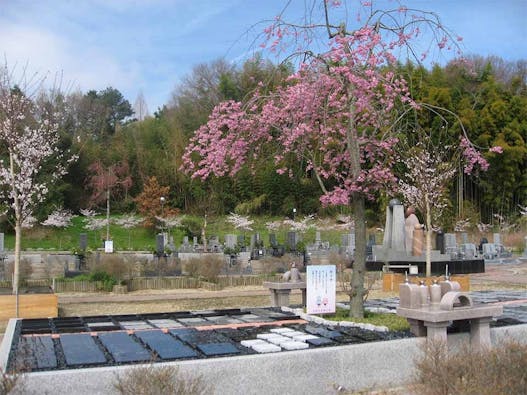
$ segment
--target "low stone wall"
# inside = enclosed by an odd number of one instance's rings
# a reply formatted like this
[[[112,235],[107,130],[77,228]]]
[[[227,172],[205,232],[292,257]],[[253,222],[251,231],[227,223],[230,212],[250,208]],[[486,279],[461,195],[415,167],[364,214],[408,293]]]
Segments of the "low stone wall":
[[[423,338],[407,339],[298,351],[236,357],[216,358],[158,364],[153,366],[177,366],[182,374],[190,376],[200,375],[214,390],[210,393],[223,395],[252,394],[336,394],[338,386],[349,391],[377,388],[396,387],[406,384],[411,380],[414,369],[414,360],[422,351]],[[83,369],[25,374],[24,379],[26,393],[85,394],[117,394],[113,386],[117,375],[135,367],[121,366],[119,367]],[[491,329],[492,343],[513,338],[522,343],[527,343],[527,324]],[[456,347],[468,341],[468,333],[448,336],[449,347]],[[5,341],[9,341],[6,331]],[[6,349],[4,342],[1,349]]]

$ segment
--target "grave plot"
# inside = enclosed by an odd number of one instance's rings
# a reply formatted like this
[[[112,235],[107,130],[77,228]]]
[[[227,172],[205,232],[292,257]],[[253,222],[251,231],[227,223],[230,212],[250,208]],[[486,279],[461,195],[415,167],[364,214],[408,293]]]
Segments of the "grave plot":
[[[273,352],[283,352],[385,339],[385,335],[356,328],[333,328],[304,321],[294,314],[273,308],[240,309],[174,312],[164,313],[60,318],[36,320],[19,320],[15,330],[15,354],[23,355],[29,369],[39,371],[167,361],[176,360],[212,358]],[[14,366],[16,358],[12,357],[9,363]]]

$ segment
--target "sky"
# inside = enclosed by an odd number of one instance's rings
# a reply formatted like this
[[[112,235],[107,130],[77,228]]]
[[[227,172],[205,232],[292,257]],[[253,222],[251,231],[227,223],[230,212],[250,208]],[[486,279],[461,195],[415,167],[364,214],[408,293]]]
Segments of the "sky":
[[[13,0],[0,0],[0,53],[10,70],[26,70],[26,74],[37,73],[51,81],[60,80],[62,87],[69,91],[102,90],[109,86],[118,89],[132,105],[141,91],[151,113],[170,101],[171,94],[184,77],[190,74],[194,65],[210,62],[222,57],[238,65],[258,50],[262,31],[289,1],[283,0]],[[409,0],[402,3],[409,7],[430,10],[438,14],[445,26],[463,38],[462,47],[465,54],[496,55],[510,61],[527,59],[527,0]],[[289,20],[298,21],[310,0],[291,0],[287,10]],[[398,5],[396,0],[373,0],[375,6],[392,8]],[[349,4],[358,4],[358,0],[350,0]]]

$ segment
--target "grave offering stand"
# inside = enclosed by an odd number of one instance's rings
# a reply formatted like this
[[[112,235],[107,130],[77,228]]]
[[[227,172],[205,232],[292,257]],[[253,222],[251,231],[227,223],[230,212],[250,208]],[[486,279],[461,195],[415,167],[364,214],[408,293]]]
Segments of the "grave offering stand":
[[[474,305],[470,296],[466,293],[460,291],[459,283],[451,281],[447,280],[427,286],[423,282],[419,285],[406,283],[400,285],[400,304],[397,310],[397,314],[408,319],[412,332],[417,336],[426,336],[427,340],[447,342],[447,328],[453,321],[466,320],[470,321],[470,338],[471,346],[477,349],[491,346],[490,335],[490,323],[494,317],[502,315],[504,307],[492,305]]]
[[[302,305],[305,306],[306,304],[306,282],[264,282],[263,286],[269,289],[270,295],[271,303],[273,307],[289,306],[290,302],[290,294],[292,289],[300,289],[302,292]]]
[[[290,271],[285,272],[282,278],[285,282],[264,282],[262,287],[268,288],[270,292],[271,303],[273,307],[289,306],[290,302],[290,294],[292,289],[300,289],[302,293],[302,305],[306,307],[306,282],[302,278],[297,268],[295,263],[292,263]]]

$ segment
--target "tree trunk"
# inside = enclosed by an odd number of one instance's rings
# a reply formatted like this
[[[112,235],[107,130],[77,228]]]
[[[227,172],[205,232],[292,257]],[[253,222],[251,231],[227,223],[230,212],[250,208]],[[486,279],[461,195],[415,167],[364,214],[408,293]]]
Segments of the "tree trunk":
[[[110,189],[108,186],[106,194],[107,205],[106,210],[106,217],[107,221],[106,228],[106,241],[110,240]]]
[[[428,194],[425,194],[424,198],[425,198],[426,223],[426,273],[426,277],[431,277],[431,243],[432,223],[430,203]]]
[[[364,280],[366,268],[366,232],[365,209],[365,204],[364,197],[358,193],[352,195],[352,204],[355,222],[355,247],[353,267],[351,282],[350,309],[350,317],[362,318],[364,315],[363,300],[365,292],[364,287]]]
[[[14,260],[13,283],[13,294],[16,295],[16,315],[15,319],[19,317],[19,289],[20,267],[21,243],[21,239],[22,229],[20,221],[17,218],[15,226],[15,243]]]
[[[15,215],[15,243],[14,260],[13,279],[12,283],[13,287],[13,294],[15,295],[16,313],[16,319],[19,315],[19,288],[20,266],[21,241],[22,229],[22,212],[19,198],[16,187],[14,183],[15,178],[14,161],[13,153],[10,153],[10,172],[12,183],[11,187],[13,191]]]

